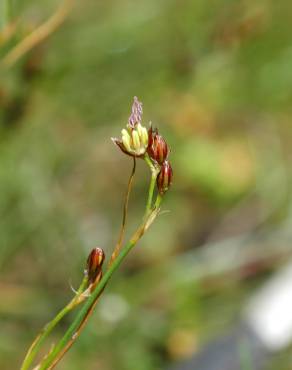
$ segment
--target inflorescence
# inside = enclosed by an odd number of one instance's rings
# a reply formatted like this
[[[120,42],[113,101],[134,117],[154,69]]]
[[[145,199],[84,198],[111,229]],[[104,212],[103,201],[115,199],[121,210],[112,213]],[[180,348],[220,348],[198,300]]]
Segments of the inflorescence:
[[[84,304],[78,314],[61,339],[43,358],[35,369],[45,370],[53,368],[62,358],[75,341],[85,325],[106,285],[113,273],[120,265],[123,260],[144,234],[159,213],[162,198],[171,186],[173,174],[172,168],[168,158],[170,151],[169,147],[165,140],[151,124],[148,129],[142,125],[142,104],[135,96],[131,113],[126,128],[122,129],[121,139],[113,138],[113,142],[126,154],[133,158],[133,169],[129,181],[124,206],[123,219],[119,238],[104,273],[103,268],[105,257],[104,251],[99,247],[93,248],[88,257],[83,279],[75,295],[71,300],[42,330],[30,346],[22,365],[21,370],[28,370],[34,361],[44,341],[61,319],[79,305]],[[136,158],[143,159],[151,169],[151,180],[149,188],[145,214],[140,225],[126,245],[123,241],[127,214],[129,195],[136,166]],[[153,195],[155,191],[155,183],[157,187],[157,197],[153,202]]]
[[[145,159],[146,155],[150,159],[153,165],[159,172],[157,179],[157,184],[158,192],[162,195],[168,190],[172,182],[173,173],[171,165],[168,158],[170,150],[164,138],[159,133],[157,128],[153,129],[151,123],[148,130],[142,124],[142,115],[143,113],[142,104],[137,97],[134,97],[134,101],[132,107],[132,112],[129,118],[128,123],[125,128],[121,131],[122,135],[121,139],[116,138],[112,138],[113,142],[127,155],[137,158]]]

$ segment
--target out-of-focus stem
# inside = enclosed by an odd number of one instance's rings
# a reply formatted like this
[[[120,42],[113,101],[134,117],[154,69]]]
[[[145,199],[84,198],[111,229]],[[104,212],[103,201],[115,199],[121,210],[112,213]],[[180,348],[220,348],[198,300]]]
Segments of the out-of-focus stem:
[[[11,15],[11,0],[1,0],[0,7],[0,31],[1,31],[9,24]]]
[[[39,352],[40,348],[44,341],[61,319],[82,301],[81,296],[88,284],[88,280],[87,276],[85,276],[75,296],[49,323],[47,323],[40,333],[36,338],[29,349],[24,360],[22,365],[21,370],[25,370],[29,369],[29,368],[38,352]]]
[[[2,30],[0,25],[0,48],[6,43],[15,35],[17,28],[18,21],[16,20],[7,24]],[[1,13],[1,8],[0,10],[0,15]]]
[[[15,63],[20,58],[37,45],[43,41],[59,27],[63,23],[67,16],[72,6],[73,0],[64,0],[60,7],[57,10],[47,21],[42,24],[37,28],[30,34],[21,41],[3,58],[2,62],[5,67],[9,67]],[[7,2],[10,0],[1,0]]]

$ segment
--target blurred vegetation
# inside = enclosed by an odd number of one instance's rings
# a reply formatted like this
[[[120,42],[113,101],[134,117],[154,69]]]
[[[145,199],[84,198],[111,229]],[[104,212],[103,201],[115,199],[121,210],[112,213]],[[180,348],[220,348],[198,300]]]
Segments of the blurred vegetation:
[[[291,253],[291,179],[292,137],[291,121],[292,75],[291,21],[292,3],[287,0],[204,1],[200,0],[97,1],[86,0],[76,3],[62,26],[47,39],[10,66],[0,65],[0,280],[2,295],[0,302],[0,370],[18,368],[27,348],[38,331],[72,296],[70,284],[76,287],[81,278],[88,250],[97,245],[105,249],[108,256],[115,242],[121,218],[122,200],[132,163],[111,144],[110,137],[117,136],[128,117],[133,96],[137,95],[144,103],[144,123],[151,120],[171,144],[174,175],[173,189],[167,194],[163,207],[171,212],[163,214],[111,282],[93,318],[78,342],[60,365],[60,369],[104,369],[135,370],[164,369],[167,363],[187,357],[238,320],[245,300]],[[0,38],[0,59],[56,11],[59,1],[21,1],[14,0],[13,7],[14,32],[6,41],[2,27]],[[149,175],[144,164],[140,162],[130,206],[129,231],[133,230],[143,212]],[[292,359],[290,349],[276,357],[271,369],[288,370]],[[68,323],[67,318],[55,336],[60,336]]]

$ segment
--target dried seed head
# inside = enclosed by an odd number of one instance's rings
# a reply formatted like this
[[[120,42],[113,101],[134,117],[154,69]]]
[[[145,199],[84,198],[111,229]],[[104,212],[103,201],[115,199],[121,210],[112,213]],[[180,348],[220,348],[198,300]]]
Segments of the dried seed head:
[[[151,127],[148,131],[148,135],[149,137],[148,147],[147,151],[151,159],[152,159],[158,163],[158,164],[162,165],[164,161],[168,159],[169,150],[168,146],[165,140],[162,136],[158,134],[158,130]]]
[[[87,261],[87,270],[89,282],[92,283],[94,282],[101,271],[103,262],[104,262],[105,256],[103,249],[97,247],[92,250],[89,255]]]
[[[169,162],[167,161],[168,160],[164,161],[161,167],[160,173],[158,174],[157,181],[157,187],[160,194],[163,195],[169,188],[171,186],[173,174],[172,168]]]

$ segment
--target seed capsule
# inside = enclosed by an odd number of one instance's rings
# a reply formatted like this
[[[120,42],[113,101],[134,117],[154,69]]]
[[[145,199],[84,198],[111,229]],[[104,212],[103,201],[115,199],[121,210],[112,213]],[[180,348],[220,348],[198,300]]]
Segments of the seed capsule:
[[[97,247],[92,250],[89,255],[87,261],[87,270],[89,282],[92,283],[96,280],[97,276],[101,273],[102,265],[104,261],[105,257],[104,251],[100,248]]]
[[[148,142],[148,146],[147,151],[151,159],[155,160],[158,164],[162,165],[165,160],[167,159],[169,153],[169,149],[167,144],[163,137],[162,136],[158,134],[158,130],[156,129],[152,129],[152,127],[149,128],[148,135],[149,139]]]
[[[168,161],[164,161],[162,165],[161,170],[157,178],[157,185],[159,193],[162,195],[168,190],[171,185],[172,181],[173,173],[172,168],[169,162]]]

